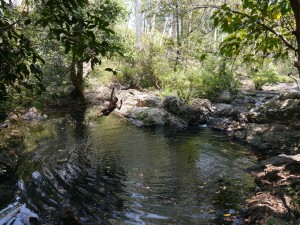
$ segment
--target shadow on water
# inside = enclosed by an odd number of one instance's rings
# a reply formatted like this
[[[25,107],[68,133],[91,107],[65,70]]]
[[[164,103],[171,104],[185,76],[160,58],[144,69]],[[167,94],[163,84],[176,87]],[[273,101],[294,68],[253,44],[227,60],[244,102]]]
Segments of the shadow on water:
[[[80,218],[83,224],[241,224],[239,217],[239,212],[242,207],[241,203],[245,200],[254,187],[252,178],[243,170],[254,165],[256,161],[244,155],[245,148],[238,144],[233,143],[221,134],[205,128],[197,128],[184,131],[178,131],[160,127],[155,128],[139,129],[113,116],[101,118],[95,118],[91,109],[60,118],[52,119],[40,125],[49,131],[49,135],[40,139],[34,151],[29,154],[23,159],[18,171],[20,192],[17,196],[18,202],[24,203],[30,209],[39,216],[41,223],[46,224],[59,224],[61,211],[68,205]],[[29,136],[35,136],[34,131]]]

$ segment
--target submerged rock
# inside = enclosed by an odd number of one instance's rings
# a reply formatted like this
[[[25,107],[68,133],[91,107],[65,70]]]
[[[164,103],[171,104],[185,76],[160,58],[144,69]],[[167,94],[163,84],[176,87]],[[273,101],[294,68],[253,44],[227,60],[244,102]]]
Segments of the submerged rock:
[[[18,203],[11,204],[2,210],[0,212],[0,224],[22,225],[41,224],[39,220],[39,219],[38,215],[26,207],[26,204],[21,204],[17,202]]]

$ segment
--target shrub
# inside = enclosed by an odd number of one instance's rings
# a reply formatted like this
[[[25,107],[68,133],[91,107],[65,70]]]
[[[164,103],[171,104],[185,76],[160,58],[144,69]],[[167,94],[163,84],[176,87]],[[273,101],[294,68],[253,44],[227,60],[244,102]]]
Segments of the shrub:
[[[199,95],[202,95],[210,99],[217,95],[221,90],[227,90],[232,92],[237,90],[238,86],[238,83],[233,74],[226,67],[226,65],[225,60],[215,56],[211,56],[203,62],[203,65],[201,71],[201,89]]]
[[[276,72],[273,68],[263,68],[258,71],[253,72],[251,75],[253,79],[253,81],[255,85],[255,89],[258,90],[262,90],[263,85],[267,84],[274,84],[278,82],[279,82],[279,78],[277,73]]]

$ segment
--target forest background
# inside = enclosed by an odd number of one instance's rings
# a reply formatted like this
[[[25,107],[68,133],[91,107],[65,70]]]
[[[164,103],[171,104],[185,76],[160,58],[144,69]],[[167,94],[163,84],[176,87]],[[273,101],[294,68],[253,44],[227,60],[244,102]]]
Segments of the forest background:
[[[82,99],[85,91],[95,90],[100,86],[114,82],[126,87],[152,92],[162,96],[175,95],[187,102],[196,97],[214,98],[222,89],[236,93],[244,82],[253,82],[255,89],[262,89],[265,84],[273,84],[279,82],[299,82],[298,71],[300,67],[299,53],[300,33],[300,2],[296,0],[230,0],[226,1],[216,0],[128,0],[124,1],[112,0],[32,0],[16,1],[0,0],[0,113],[2,119],[11,111],[33,106],[42,111],[48,103],[69,97]]]

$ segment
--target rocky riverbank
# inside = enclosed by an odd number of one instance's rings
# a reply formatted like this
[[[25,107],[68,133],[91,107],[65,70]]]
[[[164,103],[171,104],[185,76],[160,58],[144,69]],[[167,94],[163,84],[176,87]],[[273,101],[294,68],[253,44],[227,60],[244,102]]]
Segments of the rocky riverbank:
[[[299,224],[300,213],[299,209],[300,201],[300,185],[299,181],[300,175],[300,93],[296,92],[252,91],[242,91],[233,96],[229,93],[221,93],[219,98],[213,103],[206,99],[194,99],[190,106],[184,103],[174,96],[170,96],[163,99],[153,95],[135,90],[120,90],[117,95],[125,103],[118,113],[131,120],[133,124],[139,127],[148,126],[172,126],[178,129],[184,129],[191,125],[207,124],[209,128],[220,130],[237,140],[248,144],[252,146],[269,159],[254,168],[250,168],[257,184],[257,191],[253,197],[248,200],[248,208],[246,215],[245,223],[250,224]],[[87,95],[88,99],[95,104],[100,104],[103,108],[103,103],[110,98],[111,89],[102,86],[98,92]]]
[[[206,99],[193,99],[190,105],[186,104],[174,96],[170,96],[163,98],[135,90],[129,90],[119,90],[116,95],[123,100],[123,105],[121,109],[115,111],[132,121],[133,124],[139,127],[148,126],[171,126],[180,129],[186,128],[191,125],[197,125],[206,124],[211,128],[223,131],[233,138],[246,143],[269,154],[273,154],[288,153],[293,154],[300,153],[300,92],[285,93],[259,92],[251,92],[243,91],[232,97],[229,93],[222,93],[216,102],[212,103]],[[105,107],[104,102],[109,100],[111,91],[108,87],[100,87],[97,92],[87,94],[87,99],[93,104],[97,104],[101,108]]]

